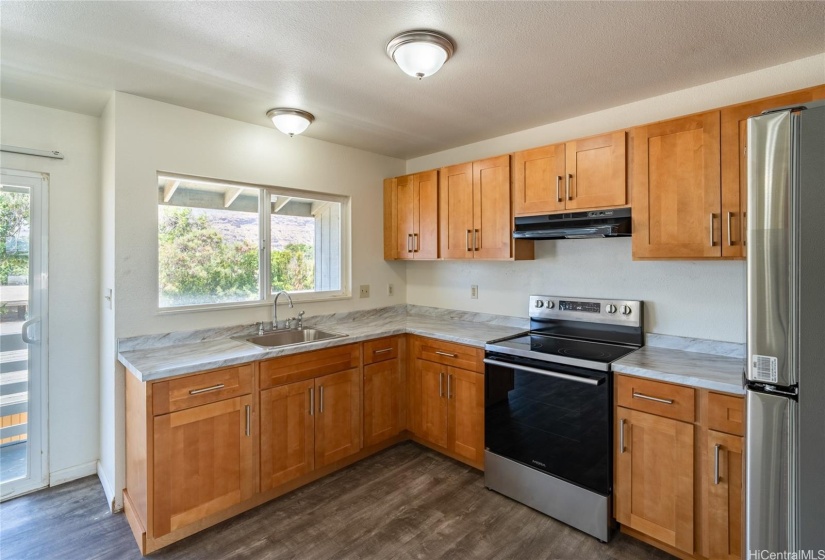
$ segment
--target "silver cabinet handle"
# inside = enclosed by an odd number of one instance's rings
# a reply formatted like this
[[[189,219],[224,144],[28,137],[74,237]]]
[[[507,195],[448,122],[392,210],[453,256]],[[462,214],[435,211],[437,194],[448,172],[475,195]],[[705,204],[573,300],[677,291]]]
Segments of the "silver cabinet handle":
[[[419,252],[420,248],[419,240],[419,236],[418,232],[413,234],[414,246],[414,252]]]
[[[733,245],[733,241],[731,236],[732,232],[731,222],[732,220],[732,212],[728,211],[727,214],[727,232],[728,246],[732,246]]]
[[[709,220],[709,228],[710,246],[713,247],[715,246],[714,237],[714,213],[710,213]]]
[[[453,376],[452,374],[448,374],[447,379],[447,397],[448,399],[452,398],[451,380]]]
[[[556,197],[558,202],[562,202],[563,199],[562,199],[560,191],[560,184],[562,180],[562,176],[557,176],[556,187]]]
[[[718,485],[720,481],[720,454],[721,444],[715,444],[714,451],[715,458],[714,459],[714,485]]]
[[[374,354],[380,354],[388,352],[390,352],[394,349],[392,348],[384,348],[386,349],[374,350]]]
[[[251,434],[251,405],[246,405],[245,407],[246,421],[245,434],[248,438]]]
[[[315,406],[314,399],[314,388],[309,388],[309,397],[310,401],[309,410],[309,414],[310,416],[314,416],[314,410]]]
[[[475,229],[473,234],[473,250],[477,252],[480,248],[479,237],[480,239],[480,231],[479,229]]]
[[[319,388],[319,412],[322,413],[324,412],[324,388],[322,384]]]
[[[742,220],[743,246],[747,246],[747,213],[743,211],[742,216]]]
[[[653,401],[665,404],[671,405],[675,402],[673,400],[660,398],[646,395],[632,391],[632,397],[647,400]]]
[[[467,251],[472,251],[472,249],[470,245],[470,237],[472,230],[468,229],[467,231],[466,229],[466,236],[465,243]]]
[[[623,417],[620,421],[620,432],[619,436],[620,454],[625,453],[625,448],[624,429],[626,420]]]
[[[487,364],[532,373],[543,375],[580,383],[596,386],[601,385],[604,381],[603,379],[599,380],[581,377],[563,373],[509,363],[485,358],[483,362]]]
[[[190,395],[195,395],[218,390],[225,388],[225,384],[216,384],[216,385],[204,388],[192,390],[188,391]]]
[[[457,354],[449,353],[441,351],[436,350],[435,353],[435,354],[439,355],[453,358],[457,358],[458,357]]]
[[[567,200],[572,200],[573,198],[571,194],[570,184],[573,177],[573,174],[569,174],[567,175],[566,188],[566,192]]]
[[[443,372],[439,372],[439,398],[443,397]]]

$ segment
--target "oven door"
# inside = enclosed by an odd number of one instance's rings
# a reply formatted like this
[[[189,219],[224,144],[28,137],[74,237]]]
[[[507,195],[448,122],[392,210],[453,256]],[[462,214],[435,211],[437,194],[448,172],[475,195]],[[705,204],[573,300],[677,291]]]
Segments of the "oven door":
[[[612,486],[611,431],[612,373],[561,365],[488,352],[485,359],[485,447],[489,451],[606,496],[610,494]]]

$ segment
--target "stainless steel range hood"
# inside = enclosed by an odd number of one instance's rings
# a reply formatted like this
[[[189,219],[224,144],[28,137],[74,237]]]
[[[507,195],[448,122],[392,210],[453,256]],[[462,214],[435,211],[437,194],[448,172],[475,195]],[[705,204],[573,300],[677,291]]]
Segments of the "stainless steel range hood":
[[[631,208],[620,208],[616,209],[519,217],[515,217],[515,229],[513,233],[513,238],[532,239],[565,239],[615,237],[626,237],[631,235]]]

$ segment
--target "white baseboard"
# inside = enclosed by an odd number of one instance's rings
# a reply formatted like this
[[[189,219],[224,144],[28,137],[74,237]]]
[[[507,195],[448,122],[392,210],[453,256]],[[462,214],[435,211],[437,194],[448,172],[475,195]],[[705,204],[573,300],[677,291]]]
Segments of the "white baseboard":
[[[112,485],[108,480],[106,476],[100,461],[96,461],[96,466],[97,474],[103,488],[111,513],[115,513],[117,511],[115,497],[114,489]]]
[[[87,476],[95,474],[96,470],[97,461],[92,461],[90,462],[51,472],[49,478],[49,486],[56,486],[65,483]]]

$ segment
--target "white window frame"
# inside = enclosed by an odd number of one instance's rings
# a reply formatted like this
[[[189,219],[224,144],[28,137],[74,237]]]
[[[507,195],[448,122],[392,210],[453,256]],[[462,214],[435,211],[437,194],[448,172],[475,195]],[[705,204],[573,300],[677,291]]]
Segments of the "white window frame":
[[[288,292],[294,302],[312,302],[351,299],[351,197],[342,195],[282,187],[224,180],[218,180],[166,172],[158,172],[156,177],[161,178],[206,183],[219,186],[254,188],[259,189],[259,263],[260,268],[258,301],[208,303],[184,306],[160,307],[157,293],[158,314],[167,314],[253,307],[272,306],[275,297],[271,292],[271,206],[270,201],[272,195],[336,202],[341,204],[341,247],[340,251],[341,265],[341,286],[339,290],[315,292]],[[158,288],[156,275],[156,290]]]

